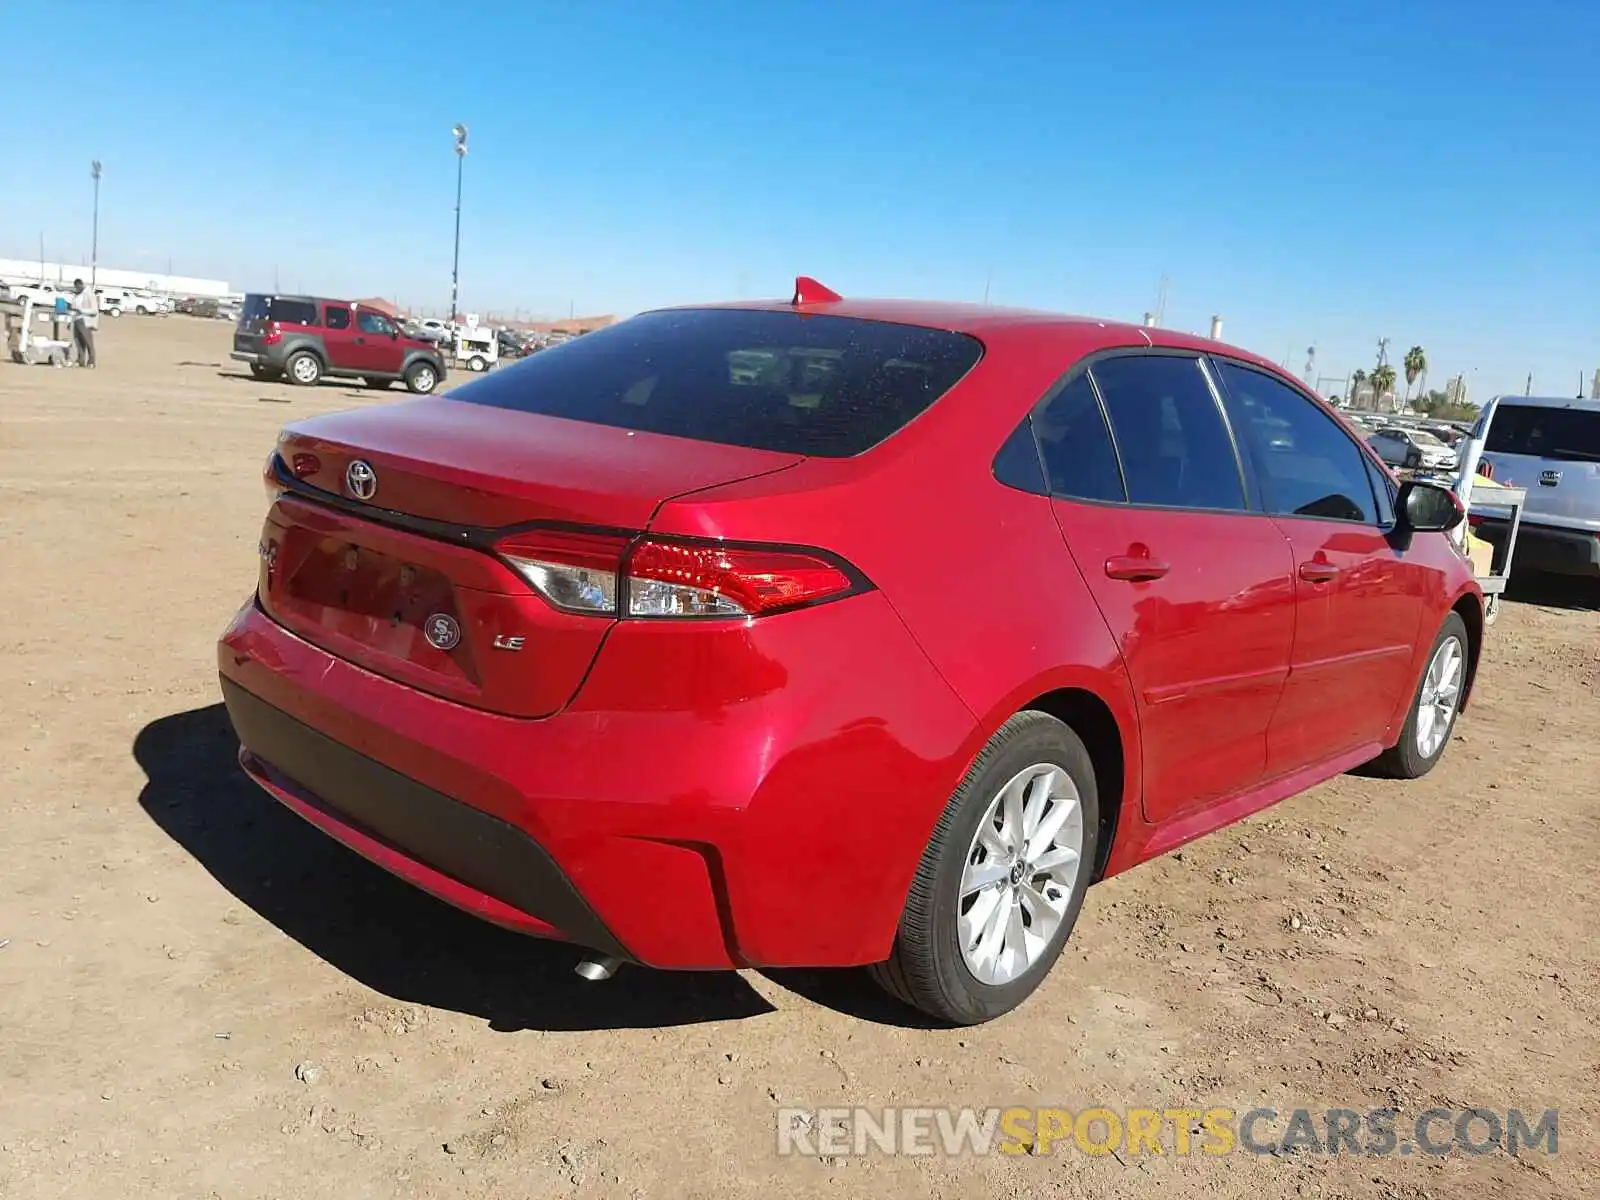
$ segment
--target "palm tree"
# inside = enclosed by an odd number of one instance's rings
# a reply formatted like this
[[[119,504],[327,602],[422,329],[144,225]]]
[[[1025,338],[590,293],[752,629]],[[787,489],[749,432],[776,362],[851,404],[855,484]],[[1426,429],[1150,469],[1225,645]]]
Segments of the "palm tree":
[[[1396,373],[1392,365],[1384,363],[1375,368],[1370,377],[1374,392],[1375,402],[1386,393],[1392,393],[1396,380]]]
[[[1408,390],[1407,397],[1410,398],[1411,389],[1421,375],[1425,374],[1427,367],[1427,361],[1424,349],[1418,344],[1409,349],[1404,357],[1403,363]]]
[[[1361,387],[1367,380],[1367,373],[1361,369],[1356,369],[1353,373],[1351,379],[1351,385],[1350,400],[1354,403],[1360,391]]]

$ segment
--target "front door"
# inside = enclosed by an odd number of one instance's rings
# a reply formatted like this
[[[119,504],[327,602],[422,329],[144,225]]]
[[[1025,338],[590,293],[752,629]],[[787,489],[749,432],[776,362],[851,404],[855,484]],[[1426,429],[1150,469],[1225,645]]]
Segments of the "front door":
[[[350,368],[355,371],[370,370],[379,375],[398,375],[401,369],[404,353],[397,336],[397,328],[384,314],[367,310],[357,310],[354,334],[352,339]]]
[[[1424,575],[1389,541],[1390,496],[1373,488],[1377,472],[1342,424],[1315,401],[1265,371],[1219,359],[1213,361],[1237,432],[1255,466],[1265,506],[1292,546],[1295,563],[1296,626],[1290,676],[1269,735],[1268,774],[1276,776],[1362,748],[1375,749],[1393,738],[1387,724],[1414,684],[1413,656],[1424,608]]]
[[[1243,477],[1218,400],[1194,354],[1136,354],[1102,358],[1039,409],[1033,420],[1050,477],[1054,511],[1070,549],[1118,646],[1132,684],[1139,716],[1146,819],[1156,822],[1242,792],[1261,780],[1266,769],[1268,729],[1287,675],[1293,634],[1292,552],[1272,520],[1248,510]]]

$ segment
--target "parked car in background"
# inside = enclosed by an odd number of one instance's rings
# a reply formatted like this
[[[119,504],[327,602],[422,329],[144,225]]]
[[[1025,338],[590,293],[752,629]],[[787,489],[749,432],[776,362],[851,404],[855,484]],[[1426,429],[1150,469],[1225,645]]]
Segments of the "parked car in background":
[[[1440,472],[1454,471],[1458,461],[1454,450],[1426,430],[1389,426],[1373,434],[1368,440],[1386,464],[1396,468]]]
[[[41,281],[36,283],[28,283],[13,287],[12,298],[18,300],[29,297],[33,302],[36,310],[53,308],[58,299],[70,298],[70,293],[52,284]]]
[[[1398,778],[1422,776],[1444,755],[1477,666],[1484,610],[1472,569],[1448,538],[1462,511],[1448,488],[1390,477],[1367,447],[1291,376],[1245,350],[1163,329],[974,306],[845,301],[802,279],[794,302],[649,312],[428,399],[315,417],[287,426],[271,456],[257,591],[223,633],[217,659],[245,770],[285,806],[395,874],[493,923],[587,948],[586,975],[605,979],[621,961],[687,969],[868,964],[887,990],[942,1022],[983,1022],[1023,1002],[1060,956],[1090,885],[1368,761]]]
[[[1482,459],[1491,465],[1495,482],[1525,489],[1527,495],[1516,544],[1513,569],[1527,568],[1573,575],[1600,576],[1600,400],[1516,396],[1496,398],[1486,405],[1474,437],[1486,435]],[[1479,536],[1497,545],[1504,540],[1507,522],[1489,509],[1480,514],[1475,507],[1472,521]],[[1479,499],[1489,503],[1493,493],[1485,492]]]
[[[142,291],[131,291],[125,294],[126,302],[122,311],[143,315],[158,315],[173,311],[173,301],[169,298]]]
[[[236,328],[232,358],[248,364],[253,375],[263,379],[286,378],[291,383],[312,387],[324,377],[360,378],[373,387],[386,387],[399,380],[413,393],[428,394],[446,377],[444,362],[435,345],[404,335],[396,322],[384,314],[343,300],[271,294],[248,294]]]
[[[450,323],[436,318],[427,318],[413,323],[414,335],[430,342],[443,343],[453,341],[454,335],[454,326]]]

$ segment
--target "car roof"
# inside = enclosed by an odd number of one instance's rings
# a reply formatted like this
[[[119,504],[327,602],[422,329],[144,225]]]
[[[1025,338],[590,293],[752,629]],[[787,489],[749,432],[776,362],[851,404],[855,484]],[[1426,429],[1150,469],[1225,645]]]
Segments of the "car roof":
[[[965,303],[899,299],[844,299],[805,303],[774,299],[671,306],[680,309],[724,309],[790,312],[843,317],[925,327],[967,334],[983,341],[996,334],[1058,338],[1076,343],[1084,352],[1100,347],[1136,345],[1222,354],[1267,369],[1280,378],[1293,379],[1272,361],[1236,346],[1197,335],[1109,319],[1021,308]]]

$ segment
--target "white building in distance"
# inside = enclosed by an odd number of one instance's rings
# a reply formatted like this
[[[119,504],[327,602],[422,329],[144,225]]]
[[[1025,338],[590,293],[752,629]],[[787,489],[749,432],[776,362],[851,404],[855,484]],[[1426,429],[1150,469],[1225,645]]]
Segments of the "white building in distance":
[[[223,298],[234,294],[227,281],[114,268],[101,265],[95,270],[94,277],[97,288],[118,288],[164,295],[203,298]],[[62,289],[69,289],[75,279],[90,279],[90,268],[80,265],[24,260],[0,259],[0,280],[9,284],[51,283]]]

